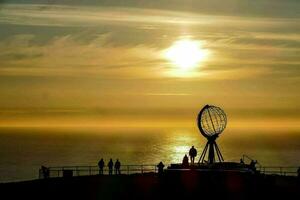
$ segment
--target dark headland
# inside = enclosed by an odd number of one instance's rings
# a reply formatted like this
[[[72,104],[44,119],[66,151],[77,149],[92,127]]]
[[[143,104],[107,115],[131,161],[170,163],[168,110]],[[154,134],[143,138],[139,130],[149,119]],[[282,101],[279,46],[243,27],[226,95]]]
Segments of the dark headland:
[[[102,175],[42,179],[29,181],[10,183],[4,183],[0,184],[0,188],[1,196],[7,199],[84,199],[88,200],[101,199],[163,199],[300,199],[300,186],[298,178],[294,176],[285,176],[256,174],[236,172],[201,172],[194,170],[189,170],[185,171],[166,171],[161,176],[155,173],[151,173],[127,175],[112,175],[114,176]]]

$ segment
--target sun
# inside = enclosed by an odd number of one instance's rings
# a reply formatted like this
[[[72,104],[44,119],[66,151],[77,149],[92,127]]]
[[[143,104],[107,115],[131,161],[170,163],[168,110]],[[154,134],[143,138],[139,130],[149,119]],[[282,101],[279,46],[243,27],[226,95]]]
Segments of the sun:
[[[188,70],[193,69],[199,66],[199,65],[207,56],[207,52],[206,50],[202,48],[202,44],[200,41],[187,39],[183,39],[177,41],[172,44],[172,46],[165,50],[164,55],[164,57],[173,63],[176,67],[181,69],[184,70]]]

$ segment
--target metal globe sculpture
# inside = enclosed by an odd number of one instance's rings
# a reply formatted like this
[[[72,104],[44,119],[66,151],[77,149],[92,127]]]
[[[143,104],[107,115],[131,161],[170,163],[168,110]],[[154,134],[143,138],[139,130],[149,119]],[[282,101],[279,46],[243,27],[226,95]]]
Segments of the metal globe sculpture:
[[[198,116],[198,126],[202,135],[205,137],[212,137],[212,136],[221,134],[226,127],[227,120],[225,112],[220,108],[215,106],[206,105],[200,112]]]
[[[208,162],[208,163],[212,164],[213,163],[217,160],[215,155],[217,155],[217,157],[219,161],[220,162],[224,161],[223,157],[216,142],[217,137],[223,132],[226,127],[227,123],[227,118],[225,112],[220,108],[215,106],[209,105],[205,105],[201,110],[198,115],[198,119],[197,120],[199,129],[201,134],[208,140],[204,149],[200,157],[199,162],[203,163],[205,160],[206,155],[208,149],[208,156],[207,154]]]

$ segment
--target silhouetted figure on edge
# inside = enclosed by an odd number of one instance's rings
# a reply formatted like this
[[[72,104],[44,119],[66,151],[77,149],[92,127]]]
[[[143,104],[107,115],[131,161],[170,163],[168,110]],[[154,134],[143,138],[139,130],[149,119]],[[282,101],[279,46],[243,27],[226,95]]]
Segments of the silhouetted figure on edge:
[[[191,164],[194,164],[194,159],[197,155],[197,151],[194,147],[193,145],[192,147],[189,151],[190,161],[191,159]]]
[[[45,178],[49,178],[50,173],[49,168],[45,167],[46,166],[41,166],[41,171],[44,179]]]
[[[241,157],[240,161],[241,162],[239,163],[244,165],[245,164],[243,159]]]
[[[300,166],[297,171],[298,180],[300,180]]]
[[[112,175],[113,171],[113,162],[111,158],[108,164],[109,171],[109,175]]]
[[[161,175],[163,174],[164,165],[161,161],[157,166],[158,170],[158,174]]]
[[[117,158],[115,165],[115,173],[116,175],[121,174],[120,170],[121,164],[119,160]]]
[[[103,169],[105,164],[103,158],[100,158],[102,159],[98,162],[99,172],[100,175],[103,175]]]
[[[184,168],[188,168],[189,164],[188,157],[185,153],[185,155],[182,162],[182,167]]]
[[[256,167],[255,166],[257,163],[257,161],[251,160],[250,165],[249,163],[250,168],[254,171],[256,171]]]

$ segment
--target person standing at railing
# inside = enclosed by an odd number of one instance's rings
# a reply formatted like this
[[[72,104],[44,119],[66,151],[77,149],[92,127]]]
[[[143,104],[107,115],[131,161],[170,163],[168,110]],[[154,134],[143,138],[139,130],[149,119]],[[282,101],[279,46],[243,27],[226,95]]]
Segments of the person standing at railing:
[[[255,173],[256,169],[256,166],[254,166],[258,163],[257,162],[256,160],[251,160],[250,164],[249,165],[250,169],[252,169]]]
[[[50,172],[49,168],[45,167],[46,166],[41,166],[41,169],[40,169],[42,173],[44,179],[45,178],[49,178],[50,174]]]
[[[158,170],[158,174],[161,176],[163,173],[164,165],[161,161],[157,166]]]
[[[245,164],[243,158],[240,159],[240,164],[244,165]]]
[[[190,161],[191,159],[191,164],[194,164],[194,159],[197,155],[197,151],[194,147],[193,145],[192,147],[189,151]]]
[[[103,158],[100,158],[102,159],[98,162],[99,172],[100,175],[103,175],[103,169],[105,164]]]
[[[115,173],[116,175],[121,174],[120,170],[121,164],[119,160],[117,158],[115,165]]]
[[[113,162],[111,158],[108,164],[109,171],[109,175],[112,175],[113,169]]]
[[[188,168],[189,166],[188,157],[185,153],[185,155],[182,162],[182,167],[184,168]]]

